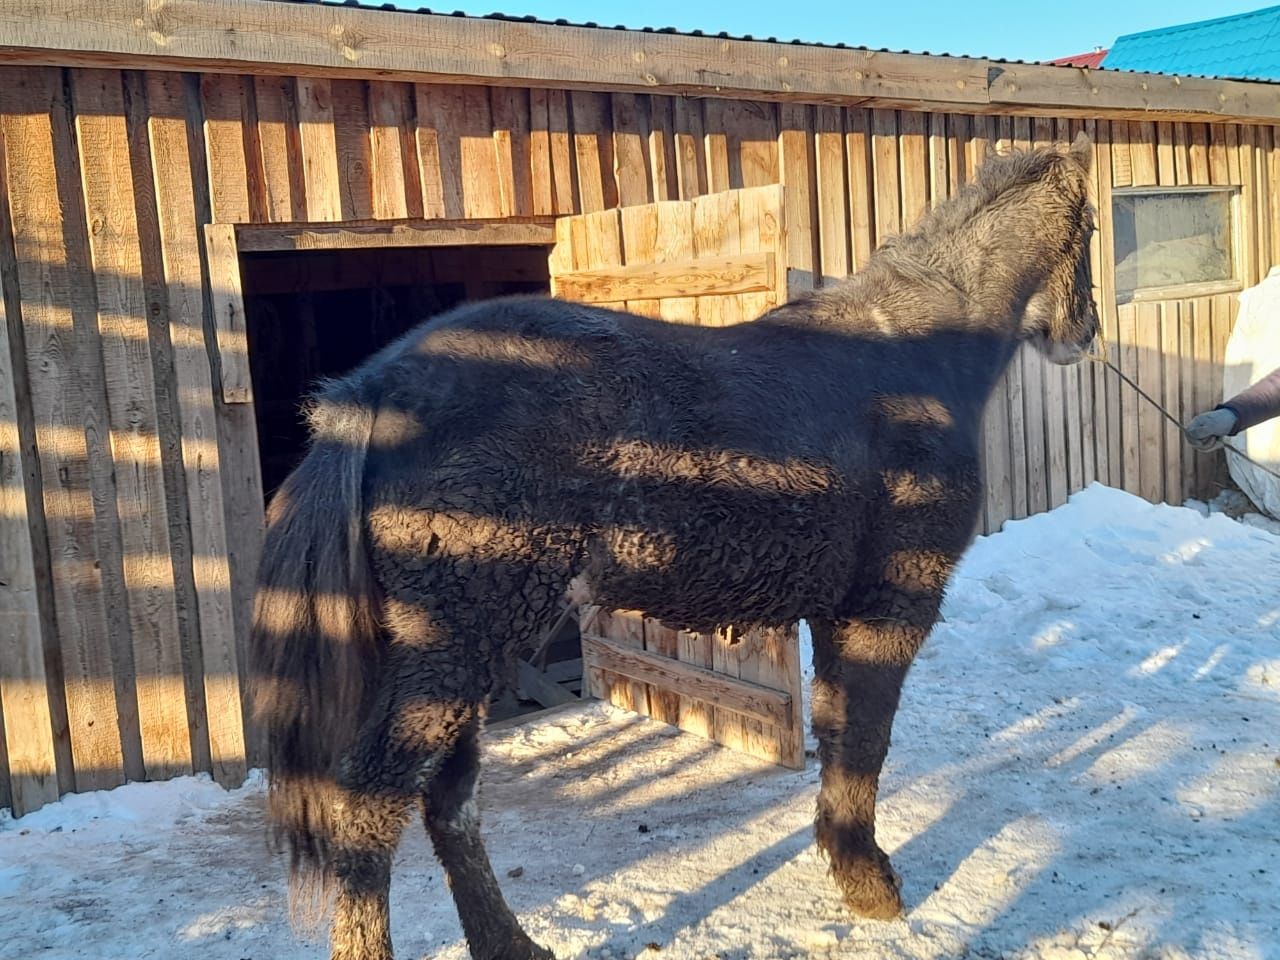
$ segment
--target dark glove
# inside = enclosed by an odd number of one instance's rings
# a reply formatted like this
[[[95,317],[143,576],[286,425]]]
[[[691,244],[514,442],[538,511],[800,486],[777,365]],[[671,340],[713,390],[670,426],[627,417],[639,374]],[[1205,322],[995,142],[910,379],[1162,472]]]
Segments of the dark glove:
[[[1230,435],[1237,422],[1236,414],[1231,409],[1219,408],[1199,414],[1185,427],[1185,433],[1189,443],[1197,450],[1210,451],[1221,445],[1223,437]]]

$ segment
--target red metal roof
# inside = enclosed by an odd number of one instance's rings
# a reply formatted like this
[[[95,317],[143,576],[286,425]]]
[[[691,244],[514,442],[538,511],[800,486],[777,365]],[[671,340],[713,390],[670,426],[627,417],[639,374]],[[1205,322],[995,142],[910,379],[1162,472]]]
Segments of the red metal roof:
[[[1078,54],[1046,61],[1046,63],[1053,65],[1080,67],[1086,67],[1092,69],[1098,69],[1108,52],[1105,48],[1088,53]]]

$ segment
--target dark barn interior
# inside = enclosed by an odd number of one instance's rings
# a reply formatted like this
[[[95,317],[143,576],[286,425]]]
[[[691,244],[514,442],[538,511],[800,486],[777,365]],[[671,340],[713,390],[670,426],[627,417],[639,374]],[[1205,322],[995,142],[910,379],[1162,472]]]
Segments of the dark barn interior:
[[[535,247],[398,247],[249,254],[242,257],[242,275],[264,489],[268,499],[302,455],[306,434],[299,415],[299,404],[319,380],[348,373],[369,356],[424,320],[467,301],[515,293],[546,292],[549,288],[546,250]]]

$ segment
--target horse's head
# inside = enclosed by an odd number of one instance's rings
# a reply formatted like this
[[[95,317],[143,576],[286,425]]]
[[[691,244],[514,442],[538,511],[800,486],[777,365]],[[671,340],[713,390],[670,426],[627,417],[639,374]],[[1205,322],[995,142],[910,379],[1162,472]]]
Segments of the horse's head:
[[[1090,349],[1100,327],[1092,290],[1090,242],[1094,229],[1094,210],[1087,196],[1093,144],[1082,132],[1068,150],[1051,150],[1031,201],[1038,205],[1042,223],[1039,241],[1045,268],[1041,285],[1030,295],[1021,323],[1021,335],[1035,344],[1037,348],[1054,363],[1066,365],[1080,361]]]

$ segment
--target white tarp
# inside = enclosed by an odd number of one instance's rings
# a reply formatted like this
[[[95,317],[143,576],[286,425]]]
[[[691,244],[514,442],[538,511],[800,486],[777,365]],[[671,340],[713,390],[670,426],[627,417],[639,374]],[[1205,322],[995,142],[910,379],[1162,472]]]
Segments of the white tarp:
[[[1228,399],[1280,367],[1280,267],[1274,267],[1263,282],[1241,293],[1238,319],[1226,347],[1224,377],[1224,400]],[[1280,480],[1227,451],[1226,456],[1232,478],[1260,511],[1274,518],[1280,518]],[[1270,469],[1280,472],[1280,418],[1273,418],[1225,441]]]

